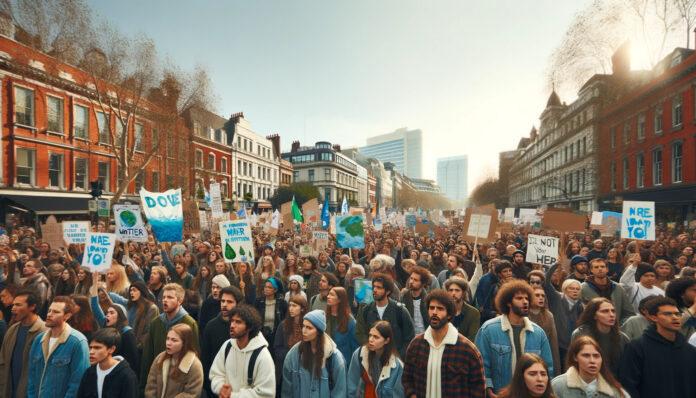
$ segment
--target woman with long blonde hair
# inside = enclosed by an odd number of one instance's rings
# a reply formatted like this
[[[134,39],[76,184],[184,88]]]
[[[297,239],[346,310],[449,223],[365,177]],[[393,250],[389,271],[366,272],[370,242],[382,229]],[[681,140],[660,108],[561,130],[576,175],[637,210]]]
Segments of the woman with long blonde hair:
[[[112,292],[117,294],[125,298],[128,298],[128,293],[130,284],[124,267],[117,263],[112,263],[111,268],[107,271],[106,276],[106,288],[108,292]]]

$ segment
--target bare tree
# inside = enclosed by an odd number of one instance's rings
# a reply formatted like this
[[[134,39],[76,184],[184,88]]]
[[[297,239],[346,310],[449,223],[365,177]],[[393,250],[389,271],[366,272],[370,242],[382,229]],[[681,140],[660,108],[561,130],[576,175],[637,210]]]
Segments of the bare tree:
[[[686,30],[686,48],[690,48],[690,42],[692,31],[696,23],[696,0],[673,0],[673,2],[681,19],[681,23]]]

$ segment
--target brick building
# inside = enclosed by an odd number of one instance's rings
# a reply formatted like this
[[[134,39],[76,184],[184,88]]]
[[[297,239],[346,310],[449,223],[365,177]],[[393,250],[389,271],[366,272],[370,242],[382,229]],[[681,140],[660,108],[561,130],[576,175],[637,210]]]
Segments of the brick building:
[[[694,212],[696,201],[696,118],[695,110],[696,82],[696,54],[693,50],[678,48],[660,62],[651,72],[652,77],[647,83],[627,94],[604,110],[600,146],[600,166],[599,197],[600,209],[621,210],[621,200],[640,200],[655,201],[658,216],[672,220],[684,219]]]

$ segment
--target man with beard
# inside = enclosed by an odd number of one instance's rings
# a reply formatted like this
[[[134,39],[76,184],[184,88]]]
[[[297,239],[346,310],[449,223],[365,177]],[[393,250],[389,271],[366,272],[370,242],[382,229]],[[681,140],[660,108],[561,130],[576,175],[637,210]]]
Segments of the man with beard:
[[[456,311],[455,303],[446,291],[438,289],[430,292],[424,299],[428,311],[429,325],[425,332],[415,337],[408,348],[402,381],[405,389],[405,396],[409,398],[418,397],[486,397],[483,361],[481,354],[471,341],[461,336],[450,322]]]
[[[451,321],[454,327],[458,329],[458,332],[473,342],[480,326],[480,312],[474,307],[465,302],[465,296],[468,289],[468,283],[464,278],[458,277],[454,277],[447,280],[444,287],[455,303],[455,314]]]
[[[630,317],[636,314],[630,302],[629,298],[624,289],[621,285],[609,279],[608,276],[609,269],[604,259],[600,258],[596,258],[590,261],[590,269],[591,273],[581,285],[581,295],[583,303],[585,304],[595,297],[603,297],[612,301],[616,311],[616,317],[620,325]]]
[[[524,353],[530,352],[538,354],[549,366],[549,378],[553,377],[553,361],[551,349],[546,335],[542,328],[530,321],[527,317],[531,300],[533,295],[533,290],[525,281],[514,280],[501,285],[495,300],[496,307],[501,316],[489,320],[484,323],[476,336],[475,343],[483,357],[485,373],[485,382],[489,397],[496,398],[499,391],[510,383],[517,359]]]
[[[244,297],[240,289],[235,286],[226,286],[219,293],[219,300],[220,312],[216,317],[206,324],[201,341],[201,360],[205,375],[208,375],[215,356],[223,345],[230,337],[229,333],[230,327],[232,309],[244,302]],[[204,377],[204,388],[208,395],[212,397],[212,392],[209,377]]]
[[[425,296],[424,284],[430,280],[430,274],[428,270],[420,266],[413,266],[411,269],[411,274],[408,281],[408,288],[403,294],[402,301],[406,307],[414,322],[414,329],[416,334],[424,333],[427,325],[427,310],[423,299]]]
[[[532,271],[532,267],[525,261],[525,252],[521,250],[516,250],[513,254],[513,259],[512,266],[513,274],[516,279],[521,279],[526,280],[529,272]]]
[[[580,281],[578,282],[583,283],[588,273],[588,262],[586,258],[580,255],[574,255],[571,259],[570,265],[571,273],[566,279],[570,279]]]

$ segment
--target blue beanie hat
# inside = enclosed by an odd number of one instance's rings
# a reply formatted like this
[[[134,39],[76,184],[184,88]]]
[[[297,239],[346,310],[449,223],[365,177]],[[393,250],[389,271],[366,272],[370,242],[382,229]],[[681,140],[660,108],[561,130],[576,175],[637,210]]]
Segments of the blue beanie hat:
[[[571,268],[575,266],[577,264],[581,262],[586,262],[587,264],[588,260],[586,258],[580,255],[575,255],[571,258],[571,262],[570,264]]]
[[[304,319],[310,322],[319,330],[324,334],[326,330],[326,318],[325,311],[321,310],[314,310],[304,315]]]

